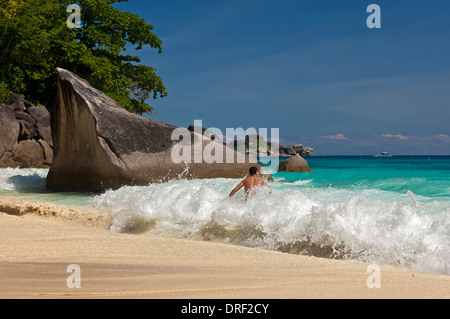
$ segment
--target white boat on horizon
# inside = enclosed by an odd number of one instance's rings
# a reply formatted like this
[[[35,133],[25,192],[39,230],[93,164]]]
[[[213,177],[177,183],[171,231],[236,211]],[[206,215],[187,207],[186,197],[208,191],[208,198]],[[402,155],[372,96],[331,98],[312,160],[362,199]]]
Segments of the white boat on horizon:
[[[377,154],[376,153],[375,157],[382,158],[389,158],[393,156],[390,153],[386,152],[381,152]]]

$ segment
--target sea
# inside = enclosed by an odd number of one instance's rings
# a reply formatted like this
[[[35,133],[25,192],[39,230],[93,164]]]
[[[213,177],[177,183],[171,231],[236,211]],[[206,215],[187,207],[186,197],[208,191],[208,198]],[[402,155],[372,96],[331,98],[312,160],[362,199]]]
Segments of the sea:
[[[394,156],[390,158],[378,158],[371,156],[323,156],[306,158],[313,173],[298,173],[274,172],[268,184],[272,192],[263,187],[246,201],[242,190],[231,199],[227,196],[240,180],[219,178],[202,180],[177,179],[166,183],[157,183],[144,186],[126,186],[116,190],[109,190],[101,194],[75,193],[54,193],[46,189],[47,169],[28,169],[8,168],[0,169],[0,199],[4,197],[49,203],[76,208],[91,208],[111,212],[114,216],[109,231],[133,234],[137,236],[160,236],[209,241],[288,253],[374,264],[396,266],[441,274],[450,275],[450,156]]]

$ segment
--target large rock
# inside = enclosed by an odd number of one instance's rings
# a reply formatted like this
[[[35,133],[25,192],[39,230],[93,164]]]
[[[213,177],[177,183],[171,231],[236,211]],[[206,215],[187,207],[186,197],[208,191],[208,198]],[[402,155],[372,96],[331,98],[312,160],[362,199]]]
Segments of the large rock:
[[[196,125],[191,125],[188,127],[188,131],[197,133],[201,134],[205,137],[210,139],[213,141],[219,141],[220,143],[220,138],[218,138],[216,133],[203,127],[195,126]],[[226,144],[225,142],[224,144]]]
[[[52,166],[53,156],[53,150],[51,146],[44,140],[41,139],[37,141],[42,148],[43,149],[44,159],[44,165]]]
[[[42,106],[40,107],[33,107],[28,108],[28,112],[31,116],[36,122],[37,136],[47,142],[53,148],[53,144],[51,132],[50,114],[46,108]]]
[[[53,162],[47,178],[47,184],[50,189],[57,191],[89,191],[96,192],[118,188],[124,185],[145,185],[152,182],[160,182],[182,177],[191,178],[241,178],[248,174],[249,167],[259,165],[249,164],[249,156],[244,164],[198,163],[186,163],[187,161],[174,161],[171,155],[174,148],[180,146],[179,137],[172,141],[172,134],[177,127],[158,121],[129,113],[106,95],[90,86],[88,82],[63,69],[58,69],[58,91],[51,113],[51,123],[54,148]],[[227,150],[232,152],[232,156],[236,159],[237,153],[221,144],[184,129],[183,133],[195,141],[200,141],[201,150],[209,149],[213,146],[225,154]],[[187,144],[190,138],[183,139]],[[194,154],[195,149],[191,148],[191,153]]]
[[[8,104],[12,106],[14,109],[14,111],[21,111],[25,112],[27,108],[32,106],[32,104],[24,99],[24,98],[17,94],[10,92],[10,95],[8,100]]]
[[[14,114],[14,107],[11,105],[0,103],[0,112],[4,112]]]
[[[18,166],[16,162],[14,160],[13,153],[8,151],[4,152],[5,153],[0,154],[0,167],[16,167]]]
[[[303,146],[302,144],[289,145],[285,146],[280,144],[279,150],[279,154],[282,156],[292,156],[297,154],[303,157],[311,157],[314,151],[312,148]]]
[[[297,153],[293,147],[294,146],[287,145],[289,146],[286,146],[284,151],[285,151],[286,154],[291,155],[296,155]]]
[[[296,155],[289,158],[279,163],[278,171],[291,172],[312,172],[306,160],[299,155],[297,153]]]
[[[50,115],[45,107],[36,107],[18,95],[10,92],[9,105],[0,104],[0,167],[20,167],[25,168],[29,167],[42,168],[49,168],[52,161],[52,144],[50,122]]]
[[[18,121],[20,125],[19,141],[20,140],[34,139],[35,136],[37,132],[36,123],[36,121],[28,114],[24,112],[15,112],[15,116]]]
[[[38,138],[45,140],[52,148],[53,146],[53,142],[52,137],[51,130],[50,113],[46,116],[42,117],[37,120],[36,129],[37,127],[37,134]]]
[[[43,167],[45,159],[44,150],[38,142],[34,140],[24,140],[26,141],[21,141],[17,144],[12,153],[15,161],[19,167],[24,168],[38,168]]]
[[[20,131],[20,124],[16,119],[12,109],[5,105],[1,105],[0,108],[0,158],[6,152],[12,151],[17,144]]]
[[[295,151],[297,154],[301,154],[304,150],[304,148],[302,144],[296,144],[292,146]]]
[[[313,148],[309,147],[304,147],[303,150],[303,152],[299,154],[302,156],[312,156],[313,152],[314,152]]]
[[[47,109],[43,106],[38,107],[32,106],[27,109],[27,110],[31,117],[36,121],[44,117],[49,117],[50,115],[50,114]]]

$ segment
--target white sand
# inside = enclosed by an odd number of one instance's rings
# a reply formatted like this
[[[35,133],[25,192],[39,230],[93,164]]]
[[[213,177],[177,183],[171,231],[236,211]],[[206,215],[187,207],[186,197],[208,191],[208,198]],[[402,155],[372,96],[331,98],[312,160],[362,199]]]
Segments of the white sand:
[[[450,298],[450,276],[417,272],[413,270],[381,265],[380,282],[382,287],[369,289],[367,285],[367,264],[294,255],[215,243],[190,240],[151,237],[144,234],[134,235],[110,233],[107,229],[111,216],[64,209],[51,205],[18,203],[2,199],[0,203],[0,238],[0,298],[209,298],[381,298]],[[71,264],[77,264],[81,270],[81,289],[68,289],[66,281],[69,275],[66,268]]]

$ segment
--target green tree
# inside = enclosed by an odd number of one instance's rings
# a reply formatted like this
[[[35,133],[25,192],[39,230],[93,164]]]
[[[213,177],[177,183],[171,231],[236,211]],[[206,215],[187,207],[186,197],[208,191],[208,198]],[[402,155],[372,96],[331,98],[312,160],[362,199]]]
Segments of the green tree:
[[[129,0],[83,0],[79,1],[67,0],[0,0],[0,81],[3,90],[9,90],[22,95],[32,102],[50,106],[56,93],[56,68],[60,67],[71,71],[89,81],[91,85],[107,94],[130,112],[149,113],[153,110],[143,99],[143,95],[136,95],[137,92],[146,92],[149,98],[163,97],[167,95],[166,88],[154,68],[142,65],[139,56],[126,53],[150,46],[162,54],[162,41],[152,32],[153,27],[137,15],[121,11],[113,6],[114,3],[125,2]],[[70,14],[66,12],[68,4],[78,4],[81,9],[81,27],[72,29],[67,27],[67,19]]]

